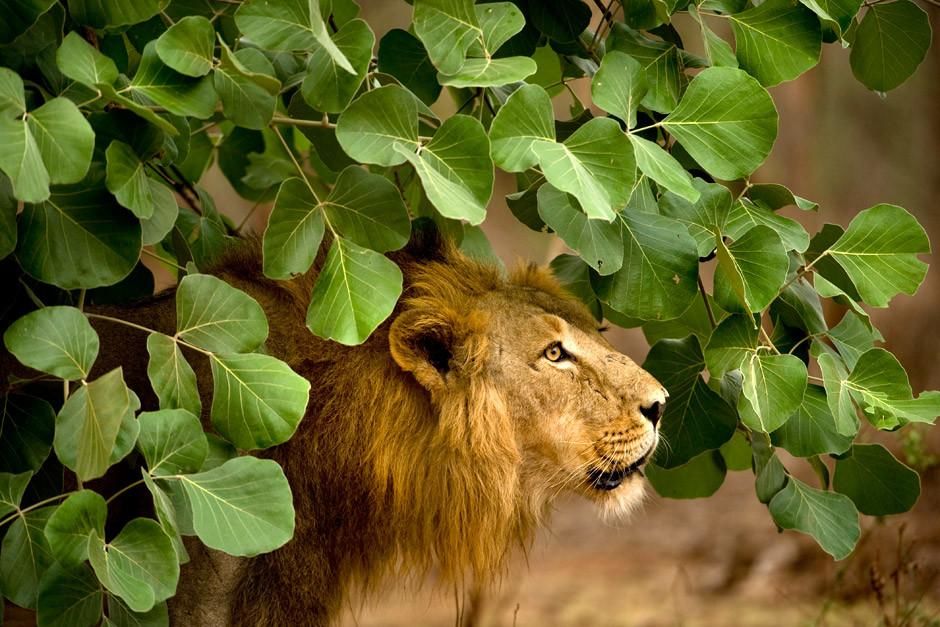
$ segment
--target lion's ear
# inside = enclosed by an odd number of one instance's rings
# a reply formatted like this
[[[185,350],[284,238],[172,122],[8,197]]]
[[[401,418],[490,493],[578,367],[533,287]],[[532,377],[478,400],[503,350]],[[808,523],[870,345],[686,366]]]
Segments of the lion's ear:
[[[485,335],[481,332],[484,321],[475,315],[461,315],[443,308],[436,310],[422,309],[406,310],[398,316],[391,326],[389,336],[391,354],[400,367],[414,376],[419,383],[433,394],[442,391],[449,382],[474,373],[480,364],[485,344]]]
[[[418,310],[408,310],[399,315],[390,328],[389,341],[392,356],[402,369],[413,374],[419,383],[433,393],[438,391],[444,387],[446,377],[451,368],[454,340],[453,327],[450,322],[439,315]]]

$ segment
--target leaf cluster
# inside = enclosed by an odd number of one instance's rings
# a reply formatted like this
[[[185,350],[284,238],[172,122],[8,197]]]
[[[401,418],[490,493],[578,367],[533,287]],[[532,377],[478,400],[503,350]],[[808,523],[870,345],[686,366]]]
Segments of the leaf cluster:
[[[823,42],[851,47],[850,70],[867,88],[884,93],[906,81],[925,57],[932,36],[925,12],[912,1],[725,0],[608,2],[598,19],[582,0],[489,2],[414,0],[410,27],[376,35],[353,0],[33,0],[20,4],[0,22],[0,256],[18,303],[4,312],[4,347],[41,380],[64,380],[65,394],[46,398],[27,380],[8,380],[0,420],[0,593],[16,605],[37,609],[40,625],[164,624],[186,554],[181,535],[235,555],[256,555],[287,543],[295,525],[290,490],[278,464],[237,453],[275,446],[290,438],[305,412],[309,384],[263,348],[269,330],[263,310],[249,295],[204,272],[243,230],[217,209],[199,181],[216,166],[239,195],[260,205],[274,204],[263,235],[263,271],[279,281],[308,271],[321,248],[325,261],[311,293],[306,322],[312,333],[349,345],[361,344],[391,314],[402,291],[402,272],[385,254],[406,245],[414,218],[429,218],[471,255],[492,256],[481,230],[498,170],[515,175],[517,190],[506,198],[516,218],[533,229],[554,231],[572,251],[551,262],[558,276],[600,318],[643,330],[653,347],[645,365],[672,394],[662,425],[666,445],[648,474],[659,493],[676,498],[707,496],[720,487],[727,470],[753,469],[757,494],[779,527],[811,534],[836,559],[848,555],[858,538],[858,516],[906,512],[918,498],[919,478],[881,446],[858,442],[863,421],[882,431],[933,421],[940,412],[940,392],[914,395],[902,366],[885,348],[864,307],[885,307],[897,293],[913,294],[924,278],[929,243],[921,225],[902,207],[880,204],[861,212],[846,228],[829,224],[813,235],[777,211],[788,206],[814,212],[818,206],[781,186],[749,179],[771,152],[780,122],[768,87],[795,79],[818,63]],[[146,412],[119,369],[91,378],[100,344],[85,303],[127,302],[153,293],[155,264],[175,278],[178,327],[172,336],[117,318],[147,335],[148,377],[160,409]],[[114,499],[139,484],[151,492],[155,517],[133,519],[115,534],[106,526]],[[100,493],[93,482],[121,460],[139,460],[141,479],[116,493]],[[212,406],[204,407],[186,353],[204,354],[211,366]],[[778,448],[809,462],[821,487],[795,479],[776,453]],[[699,56],[688,49],[672,20],[691,18]],[[832,327],[822,310],[828,300],[846,313]],[[714,31],[722,20],[730,24],[734,46]],[[79,489],[64,489],[61,468]]]

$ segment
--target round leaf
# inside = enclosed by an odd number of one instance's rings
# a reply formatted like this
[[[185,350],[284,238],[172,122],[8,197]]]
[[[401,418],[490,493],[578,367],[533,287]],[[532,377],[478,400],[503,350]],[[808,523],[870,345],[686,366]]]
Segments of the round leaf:
[[[93,490],[80,490],[70,496],[57,507],[50,517],[45,527],[44,532],[51,551],[58,562],[67,567],[77,567],[88,558],[88,534],[94,532],[103,535],[107,511],[107,506],[103,497]]]
[[[843,495],[812,488],[790,476],[784,489],[777,493],[769,503],[770,512],[776,524],[783,529],[793,529],[812,536],[819,544],[822,549],[839,561],[850,554],[858,540],[860,533],[857,510],[850,499]]]
[[[851,68],[857,79],[870,89],[884,93],[897,87],[909,78],[924,59],[929,49],[931,41],[931,28],[926,12],[910,0],[871,5],[855,33],[850,58]]]
[[[144,412],[139,416],[140,430],[137,446],[146,460],[149,473],[155,476],[199,471],[204,462],[209,449],[199,418],[184,409],[165,409],[157,412]]]
[[[341,238],[337,238],[331,247],[324,266],[317,279],[307,314],[307,325],[316,335],[350,345],[360,344],[392,313],[402,289],[402,273],[394,263],[379,253],[358,246]]]
[[[195,373],[183,355],[177,343],[171,338],[163,334],[153,333],[147,338],[147,348],[149,356],[147,372],[152,387],[159,401],[161,409],[184,409],[197,416],[201,415],[201,401],[197,386]]]
[[[186,342],[213,352],[247,352],[255,350],[268,336],[268,323],[261,306],[250,296],[220,279],[210,275],[192,274],[181,279],[176,295],[177,323],[177,335]]]
[[[788,0],[770,0],[746,11],[729,15],[736,42],[736,52],[740,67],[754,76],[765,86],[770,86],[793,79],[817,64],[820,56],[822,38],[819,20],[811,11],[800,4],[795,5]]]
[[[227,461],[219,468],[196,474],[177,477],[191,505],[194,530],[205,545],[233,555],[250,556],[274,550],[291,539],[294,529],[294,512],[290,488],[281,468],[275,461],[245,456]]]
[[[388,85],[365,93],[355,100],[340,117],[336,129],[336,139],[347,154],[360,162],[388,166],[398,165],[406,160],[406,156],[395,149],[397,143],[413,148],[418,147],[418,107],[414,96],[400,86]]]
[[[538,189],[538,212],[543,221],[557,233],[568,246],[579,253],[584,261],[602,275],[608,275],[620,269],[623,263],[624,247],[622,240],[622,227],[619,220],[609,223],[599,220],[591,220],[581,210],[574,198],[546,182]]]
[[[310,382],[294,372],[283,362],[271,356],[259,354],[211,355],[213,383],[212,422],[219,433],[241,449],[253,449],[266,448],[286,441],[293,434],[305,411],[310,387]]]
[[[489,134],[494,162],[501,168],[509,172],[522,172],[536,165],[539,159],[531,148],[538,141],[555,141],[554,119],[551,98],[543,88],[537,85],[526,85],[516,90],[499,110],[492,122]]]
[[[7,328],[4,334],[4,343],[9,351],[24,365],[67,380],[86,379],[99,351],[99,338],[83,313],[74,307],[56,306],[39,309],[20,318]]]
[[[628,128],[636,127],[636,111],[648,89],[645,70],[638,61],[624,53],[616,50],[611,50],[602,58],[601,63],[591,83],[591,93],[595,104],[610,113],[617,116],[625,122]]]
[[[716,177],[727,180],[745,177],[755,170],[767,158],[776,137],[778,116],[773,102],[766,90],[753,78],[741,69],[715,67],[704,70],[693,79],[677,107],[662,123],[663,127],[676,138],[695,160]]]
[[[211,70],[213,63],[215,32],[211,22],[206,17],[191,15],[178,20],[156,40],[156,51],[162,61],[169,67],[182,74],[193,77],[205,76]]]
[[[45,627],[91,627],[97,624],[101,618],[102,596],[101,588],[91,568],[87,565],[70,568],[63,567],[60,563],[54,563],[43,575],[39,583],[38,598],[38,625]]]
[[[851,445],[853,436],[840,434],[836,426],[835,419],[829,407],[825,390],[818,385],[809,385],[806,389],[802,402],[797,412],[786,421],[783,426],[772,433],[772,443],[785,449],[794,456],[809,457],[816,455],[844,453]]]
[[[179,575],[179,566],[173,544],[155,520],[144,518],[136,518],[127,524],[114,539],[106,544],[95,532],[88,536],[88,548],[89,560],[99,580],[105,588],[119,597],[134,611],[145,612],[151,609],[155,603],[165,600],[175,594]]]
[[[920,479],[918,474],[900,462],[885,448],[878,444],[855,444],[847,455],[841,457],[836,461],[833,489],[851,498],[860,513],[876,516],[905,513],[915,505],[920,493]]]
[[[304,99],[313,107],[319,111],[328,112],[341,112],[347,107],[364,79],[371,59],[375,36],[367,23],[359,19],[354,19],[342,26],[332,37],[335,44],[356,71],[353,75],[339,67],[335,57],[331,56],[325,48],[316,48],[310,56],[301,89]]]
[[[36,279],[67,289],[89,288],[115,284],[129,274],[137,263],[141,248],[141,229],[137,220],[117,204],[103,188],[81,188],[77,187],[57,191],[47,201],[34,205],[27,204],[20,218],[18,234],[17,258],[24,270]]]
[[[724,461],[718,451],[708,451],[696,457],[684,465],[671,469],[665,469],[653,464],[647,467],[646,474],[649,481],[659,495],[668,498],[683,499],[702,498],[710,496],[716,492],[723,482],[727,471]]]

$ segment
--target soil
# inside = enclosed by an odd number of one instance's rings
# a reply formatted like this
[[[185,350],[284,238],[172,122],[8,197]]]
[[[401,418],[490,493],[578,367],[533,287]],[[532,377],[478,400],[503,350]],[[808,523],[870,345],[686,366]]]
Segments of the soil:
[[[433,578],[418,590],[395,586],[381,598],[349,610],[343,627],[451,626],[457,624],[484,626],[704,627],[857,626],[882,625],[935,625],[940,612],[940,589],[936,575],[940,564],[940,501],[935,490],[926,490],[913,512],[881,521],[863,517],[860,549],[844,562],[834,562],[807,537],[791,531],[779,534],[766,509],[754,496],[751,472],[730,473],[720,491],[707,500],[675,501],[652,496],[643,511],[618,524],[601,521],[591,503],[573,498],[560,503],[550,530],[540,534],[526,558],[518,556],[499,588],[464,600],[460,621],[454,591],[435,590]],[[940,471],[927,474],[925,483],[940,487]],[[895,570],[900,593],[895,592]],[[899,552],[902,569],[897,570]]]

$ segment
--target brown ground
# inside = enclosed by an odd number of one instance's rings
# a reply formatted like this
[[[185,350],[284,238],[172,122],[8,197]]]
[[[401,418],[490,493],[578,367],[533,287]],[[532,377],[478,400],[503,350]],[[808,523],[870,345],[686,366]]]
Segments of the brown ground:
[[[806,537],[793,532],[778,534],[766,510],[754,497],[751,472],[730,473],[719,493],[707,500],[675,501],[652,497],[645,510],[628,522],[614,525],[601,521],[586,500],[567,500],[559,506],[551,532],[540,535],[527,562],[519,557],[498,591],[485,596],[478,608],[465,610],[465,624],[481,625],[634,627],[685,626],[693,627],[823,625],[936,625],[923,619],[940,617],[940,589],[935,578],[940,559],[940,501],[929,489],[911,514],[879,522],[864,516],[861,551],[843,563],[835,563]],[[444,626],[455,625],[457,614],[454,592],[433,592],[433,581],[420,590],[394,589],[379,600],[348,614],[343,627]],[[907,554],[902,560],[912,572],[900,573],[902,595],[895,595],[892,574],[897,561],[899,527],[905,527],[901,548]],[[871,584],[871,573],[884,580],[883,609]],[[927,475],[933,485],[940,483],[940,471]],[[910,611],[907,622],[886,622],[903,616]]]

